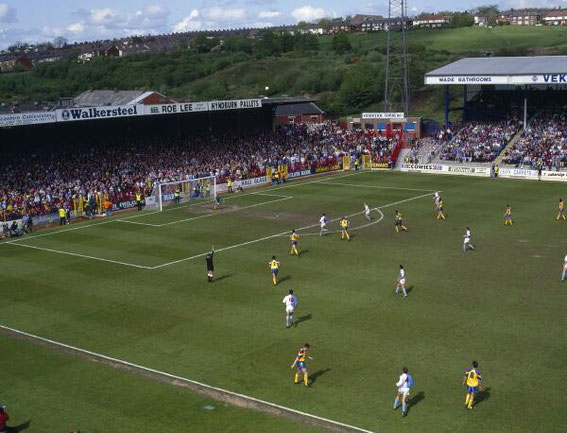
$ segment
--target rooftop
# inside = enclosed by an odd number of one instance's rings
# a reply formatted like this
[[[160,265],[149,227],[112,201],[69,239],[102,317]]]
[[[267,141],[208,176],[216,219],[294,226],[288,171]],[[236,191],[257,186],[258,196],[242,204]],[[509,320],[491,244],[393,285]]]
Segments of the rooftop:
[[[430,76],[483,75],[530,75],[553,74],[563,74],[567,73],[567,56],[529,56],[527,57],[492,57],[470,58],[462,59],[427,73],[426,77]]]

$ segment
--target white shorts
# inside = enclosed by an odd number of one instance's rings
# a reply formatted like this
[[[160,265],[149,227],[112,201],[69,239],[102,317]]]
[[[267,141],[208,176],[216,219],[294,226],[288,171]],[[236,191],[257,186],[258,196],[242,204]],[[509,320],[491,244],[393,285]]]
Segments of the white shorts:
[[[398,388],[398,394],[405,397],[409,396],[410,392],[410,389],[405,387],[402,387]]]
[[[399,285],[403,285],[401,286],[405,285],[405,278],[398,280]]]
[[[289,307],[287,309],[286,307],[286,312],[289,316],[290,315],[294,313],[294,309],[296,308],[292,307]]]
[[[464,239],[464,243],[466,244],[470,242],[470,237],[469,239],[468,237]]]
[[[322,223],[321,225],[321,229],[324,229],[326,226],[327,225]]]

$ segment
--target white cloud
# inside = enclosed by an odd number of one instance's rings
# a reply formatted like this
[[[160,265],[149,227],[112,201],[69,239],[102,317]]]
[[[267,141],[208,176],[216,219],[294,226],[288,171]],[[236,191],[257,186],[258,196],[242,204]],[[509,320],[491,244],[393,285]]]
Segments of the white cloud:
[[[127,15],[120,11],[108,8],[101,9],[94,9],[90,10],[86,18],[87,22],[92,25],[104,27],[106,28],[121,27],[126,23],[127,19]]]
[[[239,8],[233,9],[229,9],[218,7],[214,7],[203,10],[203,16],[207,19],[213,21],[227,22],[238,21],[242,21],[246,19],[247,15],[245,9]]]
[[[183,32],[199,30],[202,25],[201,21],[199,20],[200,14],[197,9],[193,9],[189,15],[182,20],[174,24],[172,30],[177,33],[179,32]]]
[[[13,23],[17,21],[17,15],[16,10],[9,5],[4,3],[0,3],[0,22],[7,23]]]
[[[308,22],[320,19],[325,17],[327,12],[322,8],[315,8],[311,6],[302,6],[304,7],[294,9],[291,13],[292,17],[298,21],[304,21]]]
[[[258,14],[258,18],[261,19],[272,18],[279,17],[281,14],[281,12],[273,10],[269,10],[271,11],[260,11]]]
[[[75,22],[77,23],[73,23],[67,26],[66,30],[71,33],[75,35],[78,35],[84,32],[85,31],[85,27],[83,23],[79,22]]]
[[[129,21],[131,25],[138,25],[145,28],[154,28],[164,26],[167,24],[167,20],[170,14],[170,10],[165,7],[158,5],[150,5],[143,9],[138,11],[131,17]]]
[[[45,26],[42,28],[42,32],[41,32],[43,36],[50,39],[56,37],[62,36],[64,34],[64,30],[58,27]]]

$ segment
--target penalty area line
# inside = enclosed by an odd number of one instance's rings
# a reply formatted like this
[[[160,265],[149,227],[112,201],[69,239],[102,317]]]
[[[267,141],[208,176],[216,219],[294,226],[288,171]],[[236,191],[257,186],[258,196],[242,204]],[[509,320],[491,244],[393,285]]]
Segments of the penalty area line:
[[[126,370],[134,374],[179,387],[186,388],[211,398],[232,404],[234,406],[254,409],[271,414],[291,418],[304,423],[337,431],[353,431],[365,433],[373,433],[372,431],[291,408],[243,394],[214,386],[145,366],[91,351],[70,345],[6,326],[0,324],[0,333],[8,337],[15,338],[59,352],[63,351],[80,358],[102,363],[116,369]]]

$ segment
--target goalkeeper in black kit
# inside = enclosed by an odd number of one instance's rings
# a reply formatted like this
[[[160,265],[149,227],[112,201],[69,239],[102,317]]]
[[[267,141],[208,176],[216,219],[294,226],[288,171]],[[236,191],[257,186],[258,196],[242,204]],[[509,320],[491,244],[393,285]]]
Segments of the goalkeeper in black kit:
[[[213,261],[214,251],[214,247],[213,245],[211,250],[206,256],[207,276],[207,280],[211,283],[213,279],[214,265]]]

